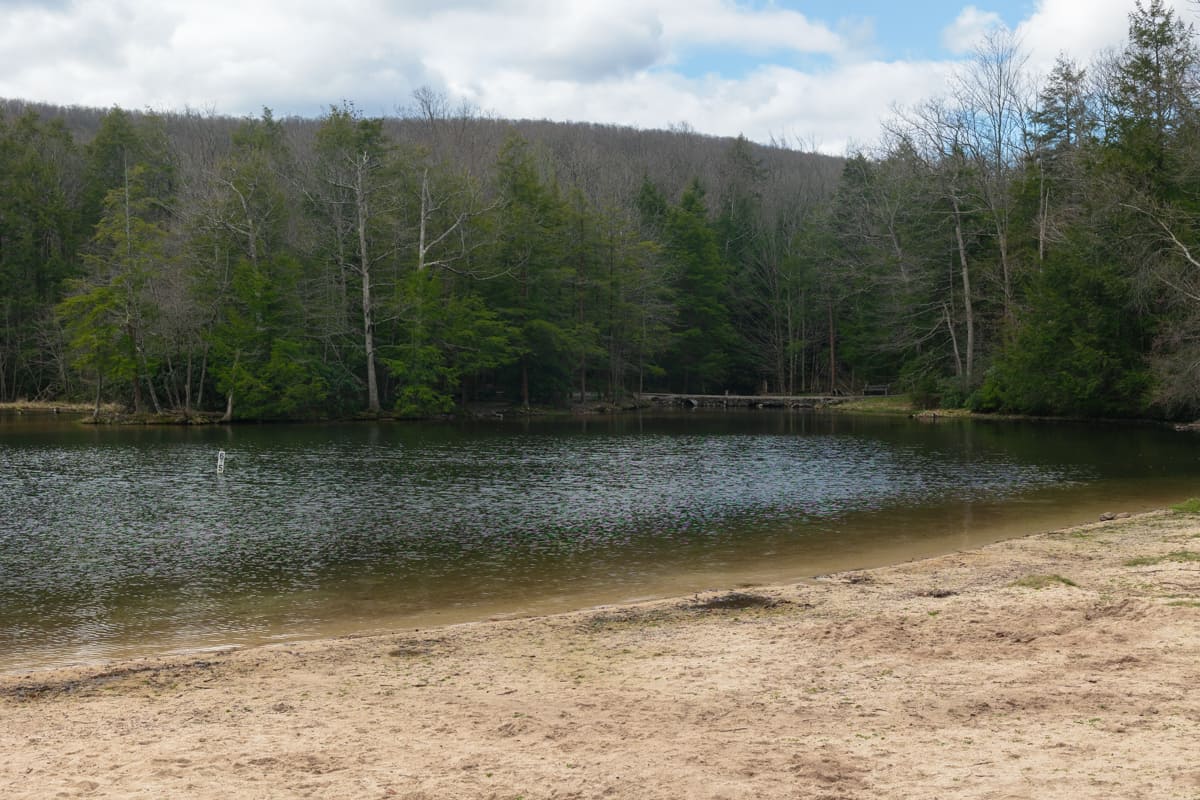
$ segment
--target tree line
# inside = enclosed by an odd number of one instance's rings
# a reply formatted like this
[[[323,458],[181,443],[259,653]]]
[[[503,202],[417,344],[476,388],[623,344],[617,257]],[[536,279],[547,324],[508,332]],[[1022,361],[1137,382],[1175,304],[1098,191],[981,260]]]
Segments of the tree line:
[[[1157,0],[1133,8],[1125,47],[1083,66],[1061,57],[1049,75],[1036,80],[1008,31],[989,34],[943,95],[897,113],[874,146],[840,159],[693,133],[495,120],[421,89],[410,108],[380,119],[341,103],[317,120],[139,113],[2,104],[0,142],[0,398],[75,398],[118,401],[137,411],[212,412],[231,418],[269,419],[390,413],[425,417],[481,399],[531,406],[600,399],[618,402],[641,391],[823,393],[887,382],[924,402],[1032,414],[1187,416],[1200,412],[1199,257],[1200,94],[1194,30]]]
[[[1197,169],[1200,165],[1197,53],[1194,29],[1159,0],[1139,1],[1130,14],[1126,45],[1083,66],[1061,56],[1044,80],[1032,80],[1018,42],[1005,30],[991,34],[957,75],[946,95],[901,112],[886,127],[877,154],[849,159],[832,213],[845,291],[859,293],[842,301],[856,310],[864,337],[886,330],[901,350],[900,372],[920,395],[981,410],[1076,416],[1193,416],[1200,408],[1196,302]]]

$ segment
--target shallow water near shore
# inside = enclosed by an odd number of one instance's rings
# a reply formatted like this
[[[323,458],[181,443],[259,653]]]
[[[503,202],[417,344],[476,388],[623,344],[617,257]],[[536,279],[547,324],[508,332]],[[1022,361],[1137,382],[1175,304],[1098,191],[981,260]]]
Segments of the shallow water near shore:
[[[794,581],[832,570],[876,566],[1095,519],[1101,511],[1144,511],[1197,493],[1200,457],[1194,436],[1148,426],[1111,426],[835,416],[758,412],[431,425],[394,423],[184,428],[85,427],[57,416],[0,417],[0,671],[9,672],[167,651],[447,624],[498,616],[543,613],[721,587]],[[225,471],[215,469],[220,450],[226,453]]]

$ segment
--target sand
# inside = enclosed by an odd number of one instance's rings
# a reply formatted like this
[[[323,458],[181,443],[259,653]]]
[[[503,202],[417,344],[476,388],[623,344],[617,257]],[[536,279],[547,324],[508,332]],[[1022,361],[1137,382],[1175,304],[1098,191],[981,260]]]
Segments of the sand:
[[[257,798],[1199,798],[1200,779],[1200,560],[1200,516],[1155,512],[865,572],[837,574],[799,585],[760,587],[530,619],[495,621],[378,636],[267,646],[216,655],[168,657],[0,678],[0,796],[11,799],[68,797]]]

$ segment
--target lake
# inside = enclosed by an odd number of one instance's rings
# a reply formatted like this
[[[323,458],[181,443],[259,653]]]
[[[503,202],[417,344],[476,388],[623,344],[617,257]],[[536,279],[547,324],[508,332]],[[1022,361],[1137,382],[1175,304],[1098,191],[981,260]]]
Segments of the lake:
[[[408,423],[181,427],[92,427],[50,415],[0,415],[0,672],[154,653],[451,623],[498,616],[542,613],[700,590],[799,580],[837,569],[866,567],[970,547],[1009,536],[1094,520],[1101,511],[1143,511],[1199,493],[1200,453],[1193,436],[1157,427],[885,418],[788,412],[741,412],[431,424]]]

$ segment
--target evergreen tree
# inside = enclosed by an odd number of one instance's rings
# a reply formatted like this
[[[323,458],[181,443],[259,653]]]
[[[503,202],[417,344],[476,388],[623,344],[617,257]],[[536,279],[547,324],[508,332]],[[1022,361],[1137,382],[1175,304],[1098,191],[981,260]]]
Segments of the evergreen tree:
[[[44,122],[30,111],[10,121],[0,118],[0,288],[0,401],[72,391],[71,374],[60,354],[59,339],[49,311],[63,296],[64,283],[78,272],[78,250],[82,236],[76,187],[80,167],[78,151],[70,134],[60,122]]]
[[[381,358],[399,382],[395,410],[403,416],[422,416],[449,412],[454,409],[456,393],[465,405],[468,380],[484,371],[492,371],[512,363],[518,357],[515,345],[520,331],[504,322],[475,294],[455,295],[437,271],[424,270],[411,273],[403,283],[401,290],[401,333],[396,343],[383,348]]]
[[[168,257],[166,229],[160,219],[161,199],[152,194],[146,181],[147,171],[139,164],[127,171],[124,185],[109,191],[85,260],[88,276],[75,282],[70,296],[59,305],[59,313],[67,325],[68,340],[77,367],[93,372],[99,398],[100,385],[110,382],[128,382],[134,411],[143,411],[146,390],[156,412],[161,410],[153,380],[159,350],[153,323],[162,310],[154,302],[153,289]]]
[[[177,187],[176,170],[170,151],[170,144],[162,119],[154,115],[141,115],[137,117],[115,106],[103,116],[96,134],[86,146],[82,193],[82,223],[89,228],[97,223],[102,215],[109,192],[124,187],[130,169],[140,167],[139,181],[146,196],[165,200],[174,196]],[[166,205],[157,205],[152,212],[161,218],[167,214]]]
[[[1112,95],[1115,117],[1109,121],[1108,139],[1127,177],[1155,192],[1161,192],[1172,180],[1181,154],[1174,146],[1178,132],[1192,120],[1196,112],[1195,81],[1198,58],[1192,25],[1182,22],[1162,0],[1150,0],[1148,6],[1138,0],[1135,11],[1130,14],[1129,42],[1118,65]]]
[[[294,256],[295,210],[284,178],[296,170],[282,127],[266,109],[260,119],[246,119],[233,131],[231,151],[215,165],[202,206],[194,209],[188,250],[193,304],[192,325],[182,332],[179,348],[184,351],[188,369],[185,408],[189,408],[195,350],[212,351],[218,356],[214,371],[225,399],[225,417],[231,420],[235,403],[244,414],[263,417],[271,403],[269,391],[257,391],[250,372],[263,368],[271,342],[278,338],[291,343],[278,349],[283,352],[305,338],[317,338],[306,324],[296,297],[302,272]],[[267,311],[282,302],[295,310],[285,318]],[[264,371],[257,374],[268,387],[275,382]],[[250,387],[250,396],[238,399],[237,390]],[[293,326],[288,331],[279,328],[285,319]],[[243,319],[254,319],[254,324],[239,324]],[[263,299],[264,292],[277,299]]]
[[[642,392],[647,377],[657,378],[665,373],[660,358],[668,350],[670,329],[674,319],[674,297],[671,277],[663,261],[661,245],[646,234],[644,227],[637,224],[630,213],[615,209],[609,209],[598,218],[601,273],[601,302],[604,308],[600,331],[607,363],[609,398],[615,403],[629,390]]]
[[[1089,106],[1085,71],[1064,55],[1060,55],[1038,95],[1038,107],[1030,114],[1038,156],[1057,163],[1075,151],[1094,135],[1097,122],[1094,113]]]
[[[240,258],[233,267],[227,300],[220,320],[210,335],[214,363],[212,369],[218,390],[227,397],[226,418],[232,420],[235,408],[239,418],[268,419],[315,416],[327,407],[328,379],[314,342],[303,335],[302,312],[296,300],[296,285],[301,267],[291,258],[281,255],[255,260]]]
[[[380,380],[377,372],[376,339],[377,286],[382,277],[379,271],[395,265],[396,210],[403,193],[397,190],[402,172],[399,152],[385,130],[382,119],[364,117],[349,104],[333,107],[321,122],[316,134],[317,178],[312,193],[316,213],[325,222],[329,239],[327,249],[332,268],[339,273],[355,275],[358,282],[360,348],[367,413],[378,414],[381,410]],[[349,281],[338,281],[348,288]]]
[[[1088,416],[1126,416],[1144,409],[1150,381],[1144,355],[1146,332],[1143,324],[1129,303],[1130,285],[1103,244],[1080,232],[1050,255],[1029,293],[1029,307],[1022,325],[1002,348],[974,402],[976,409],[1042,415]]]
[[[498,211],[496,241],[492,255],[496,269],[509,277],[488,287],[504,321],[518,332],[516,346],[519,357],[515,364],[515,394],[526,408],[536,401],[560,403],[567,399],[577,348],[571,333],[574,305],[567,281],[571,273],[567,261],[567,210],[555,183],[542,179],[529,144],[517,136],[505,142],[498,165],[498,185],[504,200]]]
[[[682,196],[678,205],[668,208],[663,228],[664,255],[673,266],[677,281],[678,312],[677,327],[670,358],[674,366],[673,384],[684,392],[706,392],[724,390],[736,343],[736,334],[730,320],[729,301],[729,268],[722,258],[716,232],[708,220],[704,188],[695,179]]]

